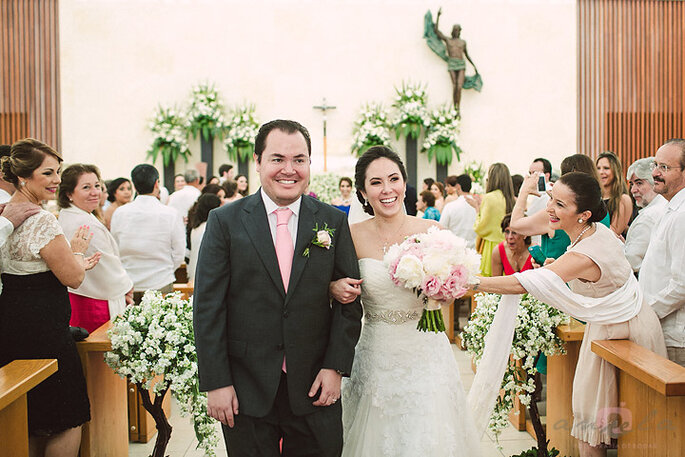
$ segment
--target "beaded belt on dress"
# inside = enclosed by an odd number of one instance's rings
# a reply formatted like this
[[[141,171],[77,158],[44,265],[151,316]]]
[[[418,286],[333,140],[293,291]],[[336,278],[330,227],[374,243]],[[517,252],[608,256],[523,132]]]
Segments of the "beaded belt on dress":
[[[421,315],[421,310],[382,310],[377,312],[370,311],[365,313],[364,316],[365,322],[383,322],[389,324],[399,325],[411,321],[415,321],[419,319]]]

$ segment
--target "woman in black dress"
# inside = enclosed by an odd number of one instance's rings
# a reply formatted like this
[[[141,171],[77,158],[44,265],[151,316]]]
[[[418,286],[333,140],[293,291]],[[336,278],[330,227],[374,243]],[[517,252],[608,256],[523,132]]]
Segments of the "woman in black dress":
[[[76,456],[79,450],[82,424],[90,419],[89,404],[84,376],[75,344],[69,331],[70,305],[66,287],[78,288],[87,270],[97,264],[99,253],[87,258],[84,254],[92,236],[88,227],[81,227],[68,244],[56,218],[46,210],[41,210],[16,229],[0,249],[3,289],[0,298],[0,367],[16,359],[58,359],[58,371],[28,393],[28,419],[30,456]],[[34,139],[24,139],[12,145],[10,156],[2,158],[1,167],[5,179],[17,188],[9,203],[29,202],[38,205],[44,200],[54,199],[60,182],[61,155],[48,146]]]

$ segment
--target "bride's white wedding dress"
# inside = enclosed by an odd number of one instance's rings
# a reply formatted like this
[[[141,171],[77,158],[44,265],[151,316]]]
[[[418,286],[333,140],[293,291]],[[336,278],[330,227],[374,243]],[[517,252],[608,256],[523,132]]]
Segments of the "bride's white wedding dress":
[[[343,381],[342,397],[344,437],[343,457],[375,457],[380,456],[403,457],[472,457],[480,455],[480,440],[473,422],[452,350],[446,335],[442,333],[420,332],[416,328],[423,306],[412,291],[394,285],[389,277],[387,267],[381,260],[363,257],[359,262],[362,280],[362,300],[364,308],[364,325],[356,350],[351,377]]]

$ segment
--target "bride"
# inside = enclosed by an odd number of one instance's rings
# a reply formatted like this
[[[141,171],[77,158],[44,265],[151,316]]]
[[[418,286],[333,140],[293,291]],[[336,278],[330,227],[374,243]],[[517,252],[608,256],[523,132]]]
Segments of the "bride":
[[[395,285],[390,279],[383,257],[389,247],[404,240],[406,236],[427,231],[435,222],[406,215],[403,208],[406,184],[406,171],[398,155],[386,147],[378,146],[369,149],[357,162],[355,173],[356,188],[365,211],[375,217],[350,227],[357,254],[363,283],[361,293],[364,310],[364,326],[357,346],[350,378],[344,380],[342,390],[344,440],[343,457],[390,456],[472,457],[480,455],[480,441],[474,425],[451,347],[445,333],[420,332],[416,328],[423,306],[412,291]],[[359,281],[345,278],[331,284],[331,293],[342,302],[351,301],[359,292]]]

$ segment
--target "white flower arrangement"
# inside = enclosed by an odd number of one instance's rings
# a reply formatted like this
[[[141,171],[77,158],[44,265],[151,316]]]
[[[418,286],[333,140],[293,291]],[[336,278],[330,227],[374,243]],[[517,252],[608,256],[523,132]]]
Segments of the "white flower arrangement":
[[[255,142],[255,138],[258,132],[259,124],[254,117],[255,109],[254,105],[244,105],[236,107],[231,114],[230,121],[224,126],[225,136],[223,144],[230,158],[237,162],[247,162],[253,157]]]
[[[478,184],[482,189],[485,185],[486,171],[485,171],[481,162],[471,161],[464,168],[464,173],[469,175],[472,179],[472,189],[474,184]]]
[[[535,365],[538,354],[543,353],[548,356],[565,353],[563,342],[555,333],[556,327],[569,321],[569,317],[560,311],[541,302],[528,294],[524,294],[521,299],[519,307],[509,363],[502,382],[502,393],[498,399],[490,419],[489,428],[497,438],[507,424],[508,415],[514,405],[514,399],[517,393],[522,404],[529,406],[531,399],[530,394],[535,391],[535,376],[537,372]],[[476,294],[477,306],[462,334],[462,338],[468,351],[473,357],[477,365],[483,354],[485,337],[493,320],[501,295],[500,294]]]
[[[422,128],[430,127],[431,119],[426,107],[427,99],[426,88],[422,85],[403,82],[400,89],[395,88],[397,95],[392,106],[397,109],[398,112],[393,123],[397,139],[403,135],[415,139],[419,137]]]
[[[460,160],[461,149],[457,144],[459,135],[460,119],[458,113],[452,105],[444,105],[431,113],[431,120],[429,125],[426,129],[426,135],[422,147],[422,152],[427,152],[429,161],[435,156],[436,162],[441,165],[449,165],[452,161],[454,151],[458,160]]]
[[[309,186],[309,191],[314,193],[320,201],[330,204],[336,198],[340,196],[339,185],[340,176],[334,173],[328,172],[326,173],[319,173],[311,176]]]
[[[390,128],[389,115],[382,105],[377,103],[368,103],[362,110],[358,119],[355,123],[353,147],[352,148],[352,153],[360,156],[371,147],[376,146],[388,146],[390,143]]]
[[[160,105],[156,110],[152,119],[149,124],[149,129],[154,135],[153,141],[147,153],[154,163],[160,154],[164,165],[166,166],[175,161],[181,156],[187,163],[190,153],[187,138],[187,133],[185,127],[187,122],[182,113],[173,107],[168,107]]]
[[[193,87],[192,91],[188,118],[187,129],[195,138],[199,132],[205,140],[209,140],[210,135],[217,137],[221,135],[224,122],[223,106],[220,100],[219,94],[213,84],[203,83]]]
[[[169,388],[179,402],[182,415],[192,415],[196,435],[199,443],[197,448],[202,448],[207,456],[215,456],[214,449],[218,444],[219,437],[216,433],[215,421],[207,415],[206,404],[206,395],[199,392],[197,369],[197,357],[194,339],[192,316],[192,303],[180,298],[180,293],[169,294],[165,298],[159,291],[147,291],[142,300],[140,306],[128,306],[121,315],[116,317],[108,333],[111,340],[112,350],[105,355],[105,361],[118,375],[129,377],[131,382],[137,384],[141,393],[150,389],[151,381],[158,376],[162,376],[161,380],[154,384],[153,390],[156,395],[154,404],[161,409],[161,401]],[[162,435],[160,430],[158,444]]]

